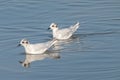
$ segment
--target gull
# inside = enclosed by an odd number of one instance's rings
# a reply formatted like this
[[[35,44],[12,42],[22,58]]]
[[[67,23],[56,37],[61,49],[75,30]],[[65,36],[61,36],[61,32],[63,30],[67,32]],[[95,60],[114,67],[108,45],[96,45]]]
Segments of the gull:
[[[50,27],[47,29],[51,29],[52,31],[53,38],[59,39],[60,40],[69,39],[73,34],[79,27],[79,23],[78,21],[75,25],[68,27],[70,28],[59,29],[56,23],[51,23]]]
[[[53,45],[55,44],[57,40],[55,39],[52,40],[47,42],[42,43],[30,44],[30,42],[26,39],[22,39],[19,44],[18,46],[23,46],[25,48],[25,52],[28,54],[41,54],[45,52],[47,50]]]

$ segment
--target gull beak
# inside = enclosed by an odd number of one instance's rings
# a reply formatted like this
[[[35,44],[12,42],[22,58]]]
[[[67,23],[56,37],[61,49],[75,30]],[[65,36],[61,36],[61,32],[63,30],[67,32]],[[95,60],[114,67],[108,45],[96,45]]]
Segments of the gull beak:
[[[48,30],[51,30],[51,28],[48,28]]]
[[[18,44],[17,47],[21,46],[21,44]]]

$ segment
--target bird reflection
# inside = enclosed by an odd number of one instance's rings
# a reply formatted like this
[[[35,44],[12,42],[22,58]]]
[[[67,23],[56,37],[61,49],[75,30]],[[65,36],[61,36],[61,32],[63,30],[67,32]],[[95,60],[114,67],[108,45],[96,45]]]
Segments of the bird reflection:
[[[60,50],[64,49],[64,45],[71,44],[73,42],[80,42],[80,37],[78,35],[74,35],[68,39],[64,40],[58,40],[53,46],[53,50]]]
[[[24,55],[26,56],[24,60],[25,61],[19,61],[19,64],[20,62],[23,67],[28,68],[32,62],[40,60],[44,60],[46,58],[59,59],[60,59],[60,54],[58,52],[52,51],[46,51],[45,53],[41,54],[28,54]]]

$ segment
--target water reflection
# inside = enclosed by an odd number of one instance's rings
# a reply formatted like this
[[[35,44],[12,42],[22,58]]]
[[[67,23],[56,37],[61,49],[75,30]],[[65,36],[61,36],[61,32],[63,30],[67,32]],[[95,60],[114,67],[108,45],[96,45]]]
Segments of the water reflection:
[[[24,55],[26,56],[24,60],[25,61],[19,61],[23,67],[28,68],[32,62],[40,60],[43,60],[47,58],[56,59],[60,59],[60,56],[59,52],[55,51],[47,51],[43,54],[28,54]]]
[[[70,38],[65,40],[58,40],[54,45],[53,50],[62,50],[64,46],[65,45],[69,44],[73,45],[70,43],[75,42],[80,42],[80,35],[78,36],[79,35],[74,35]]]

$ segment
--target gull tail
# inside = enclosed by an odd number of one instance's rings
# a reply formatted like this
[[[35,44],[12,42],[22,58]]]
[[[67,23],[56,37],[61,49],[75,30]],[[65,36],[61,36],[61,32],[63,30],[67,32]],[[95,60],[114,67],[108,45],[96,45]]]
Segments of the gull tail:
[[[52,45],[54,45],[58,40],[57,39],[53,39],[52,41],[47,42],[48,44],[47,45],[49,49]]]
[[[76,24],[70,27],[72,31],[73,32],[74,32],[79,28],[80,24],[78,21]]]

